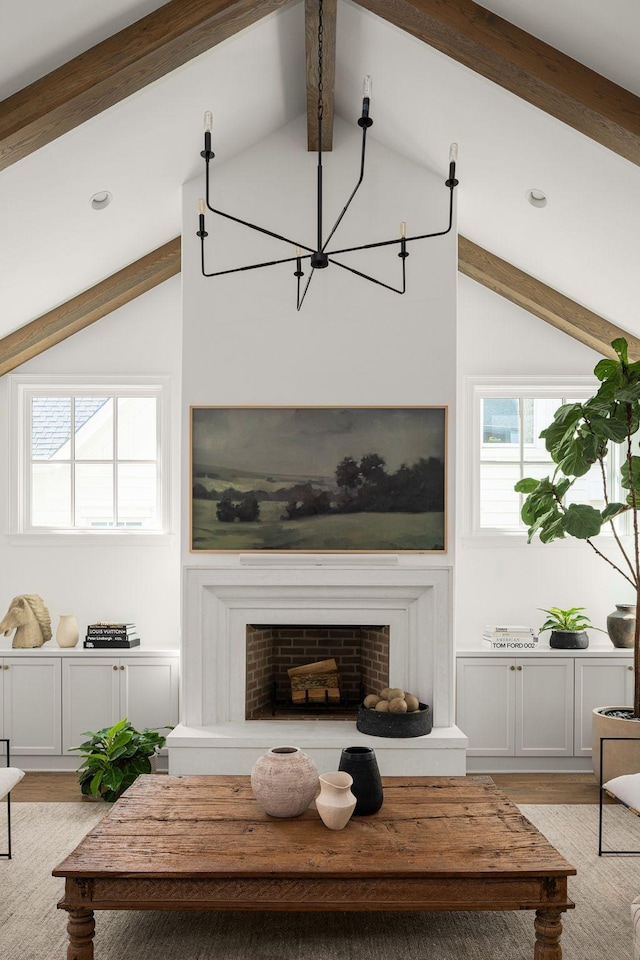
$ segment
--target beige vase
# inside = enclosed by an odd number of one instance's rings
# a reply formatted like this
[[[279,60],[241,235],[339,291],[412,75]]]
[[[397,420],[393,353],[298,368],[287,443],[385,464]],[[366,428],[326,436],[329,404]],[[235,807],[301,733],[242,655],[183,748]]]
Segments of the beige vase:
[[[257,760],[251,772],[251,785],[257,801],[267,814],[275,817],[288,818],[299,816],[308,808],[317,790],[318,782],[318,770],[313,760],[295,746],[278,746],[271,749]]]
[[[319,777],[320,793],[316,799],[316,807],[323,822],[329,829],[339,830],[345,827],[352,815],[358,800],[351,791],[353,780],[350,774],[343,771],[324,773]]]
[[[75,615],[65,614],[67,615],[60,615],[59,623],[56,632],[56,641],[59,647],[64,648],[71,648],[77,645],[79,638],[79,630]]]
[[[640,769],[640,744],[625,742],[640,740],[640,720],[604,716],[602,711],[615,710],[631,710],[629,706],[617,707],[599,707],[593,710],[592,730],[593,768],[596,779],[600,779],[600,739],[610,737],[624,738],[624,740],[605,740],[603,751],[603,783],[615,777],[630,773],[637,773]]]

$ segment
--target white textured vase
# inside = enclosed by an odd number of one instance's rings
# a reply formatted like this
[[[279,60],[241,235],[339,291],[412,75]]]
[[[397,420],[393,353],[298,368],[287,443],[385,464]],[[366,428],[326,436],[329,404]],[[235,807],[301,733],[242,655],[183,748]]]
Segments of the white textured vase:
[[[59,623],[56,632],[56,641],[59,647],[68,648],[76,646],[79,638],[79,628],[75,616],[70,614],[60,615]]]
[[[299,816],[308,808],[316,792],[318,784],[318,772],[314,761],[296,746],[280,746],[272,748],[264,755],[257,760],[251,772],[251,785],[257,801],[267,814],[276,817],[287,818]]]
[[[316,800],[316,806],[319,814],[325,825],[330,829],[339,830],[345,827],[352,815],[358,800],[351,791],[353,780],[350,774],[340,771],[323,774],[319,777],[320,793]]]

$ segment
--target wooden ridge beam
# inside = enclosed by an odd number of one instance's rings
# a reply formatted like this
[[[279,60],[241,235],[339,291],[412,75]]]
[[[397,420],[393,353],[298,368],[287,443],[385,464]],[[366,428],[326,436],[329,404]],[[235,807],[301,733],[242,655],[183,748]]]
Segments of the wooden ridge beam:
[[[634,163],[640,165],[640,98],[471,0],[353,0],[358,4],[525,100]]]
[[[319,71],[318,44],[319,0],[305,0],[306,88],[308,151],[318,151],[318,75]],[[322,49],[323,71],[323,88],[322,151],[332,151],[334,111],[335,61],[337,0],[323,0],[323,34]]]
[[[0,375],[7,373],[26,361],[36,356],[168,279],[181,272],[181,238],[177,237],[75,297],[0,339]]]
[[[487,287],[532,314],[607,357],[615,358],[615,354],[610,345],[611,341],[618,337],[624,337],[629,345],[629,355],[634,360],[640,359],[640,340],[583,306],[469,240],[459,235],[458,254],[458,271]]]
[[[134,93],[272,12],[287,5],[292,0],[171,0],[163,6],[66,63],[0,103],[0,171]]]

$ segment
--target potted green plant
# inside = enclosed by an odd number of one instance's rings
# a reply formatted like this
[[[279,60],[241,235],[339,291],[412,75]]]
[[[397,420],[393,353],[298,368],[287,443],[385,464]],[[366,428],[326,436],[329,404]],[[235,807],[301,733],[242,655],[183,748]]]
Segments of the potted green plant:
[[[160,729],[171,729],[170,727],[138,730],[125,718],[109,728],[82,734],[90,738],[79,746],[70,749],[78,752],[85,758],[79,769],[79,782],[82,794],[114,802],[132,784],[139,774],[150,773],[152,769],[152,760],[164,745],[166,738],[156,731]]]
[[[589,644],[589,638],[586,632],[587,628],[595,629],[588,617],[581,613],[585,607],[576,607],[565,610],[556,607],[548,608],[539,608],[548,615],[546,621],[540,628],[540,633],[551,629],[549,644],[552,649],[586,649]]]
[[[593,371],[601,384],[593,396],[584,401],[563,404],[554,414],[553,422],[540,433],[555,465],[554,475],[542,479],[524,478],[515,485],[515,490],[526,495],[521,515],[528,528],[529,543],[537,535],[544,544],[569,536],[582,540],[621,576],[634,591],[637,610],[640,605],[640,540],[638,518],[638,506],[640,499],[640,460],[636,438],[640,425],[640,361],[629,362],[627,341],[622,337],[612,341],[613,358],[601,359]],[[604,707],[594,712],[594,766],[599,772],[599,741],[602,736],[640,737],[640,673],[640,618],[636,618],[633,642],[635,675],[633,704],[622,707]],[[587,504],[565,503],[565,497],[577,478],[586,475],[594,464],[599,465],[604,506],[601,510]],[[605,460],[611,443],[621,445],[623,453],[619,476],[621,488],[627,493],[624,502],[611,502]],[[615,526],[615,518],[630,512],[632,524],[632,548],[627,550]],[[605,525],[609,525],[617,553],[616,560],[606,555],[594,541]],[[613,762],[607,769],[607,779],[613,775]],[[608,744],[608,753],[613,755],[616,744]]]

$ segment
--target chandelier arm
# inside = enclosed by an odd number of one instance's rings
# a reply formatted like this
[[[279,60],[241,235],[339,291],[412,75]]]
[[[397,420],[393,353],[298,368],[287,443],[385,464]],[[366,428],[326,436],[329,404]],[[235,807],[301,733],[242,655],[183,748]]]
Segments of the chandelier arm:
[[[206,179],[205,188],[206,206],[211,212],[256,231],[272,237],[286,243],[299,247],[312,253],[314,252],[312,248],[262,227],[244,220],[213,207],[210,202],[209,163],[208,158],[206,161]]]
[[[301,299],[299,291],[300,284],[300,280],[298,277],[298,291],[297,306],[297,310],[300,311],[310,285],[310,284],[316,270],[312,267],[310,274],[308,278]]]
[[[329,262],[338,266],[364,279],[366,279],[391,291],[401,295],[405,293],[406,288],[405,261],[403,257],[402,262],[402,289],[396,288],[364,273],[354,268],[330,258]]]
[[[390,240],[377,242],[331,251],[329,251],[329,256],[333,256],[341,254],[363,250],[372,249],[395,244],[401,245],[401,238],[395,238]],[[446,229],[434,232],[405,238],[406,244],[411,241],[443,236],[447,234],[451,231],[453,223],[453,186],[450,190],[449,217],[449,222]]]
[[[322,252],[326,252],[326,248],[347,211],[359,188],[363,181],[364,175],[367,127],[365,125],[362,130],[361,164],[359,178],[350,196],[337,219],[332,229],[322,247]]]
[[[204,277],[213,277],[240,272],[248,271],[285,263],[295,263],[299,259],[308,259],[305,258],[290,257],[266,262],[262,262],[234,268],[208,273],[205,271],[204,260],[204,238],[201,238],[201,252],[202,272]]]

